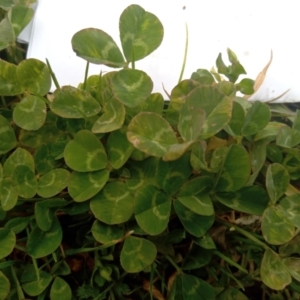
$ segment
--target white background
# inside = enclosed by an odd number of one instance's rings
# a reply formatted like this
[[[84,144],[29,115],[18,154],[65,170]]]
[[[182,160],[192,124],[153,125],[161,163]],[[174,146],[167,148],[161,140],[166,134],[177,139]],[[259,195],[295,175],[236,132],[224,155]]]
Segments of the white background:
[[[126,0],[112,0],[108,1],[96,0],[39,0],[38,6],[32,28],[28,52],[28,57],[33,57],[44,61],[48,58],[60,84],[74,86],[83,81],[85,65],[85,61],[77,57],[72,50],[71,41],[72,35],[83,28],[95,27],[106,31],[120,46],[118,25],[120,13],[130,4],[138,4],[148,11],[155,14],[161,21],[164,27],[164,39],[160,47],[148,57],[136,63],[136,68],[146,71],[151,77],[154,82],[154,92],[160,92],[167,98],[162,88],[162,82],[169,94],[173,87],[177,84],[184,56],[185,38],[185,22],[187,22],[189,31],[189,46],[188,55],[184,78],[189,78],[191,74],[199,68],[211,69],[215,64],[216,58],[221,51],[227,62],[226,48],[231,48],[236,54],[247,72],[247,77],[254,79],[269,61],[271,49],[273,50],[273,60],[264,83],[259,90],[251,99],[265,101],[273,99],[287,90],[291,90],[278,101],[289,102],[300,101],[299,71],[300,67],[300,45],[299,38],[300,20],[299,16],[300,2],[295,0],[285,1],[251,0],[172,0],[135,0],[134,2]],[[96,74],[109,69],[105,66],[91,65],[89,74]]]

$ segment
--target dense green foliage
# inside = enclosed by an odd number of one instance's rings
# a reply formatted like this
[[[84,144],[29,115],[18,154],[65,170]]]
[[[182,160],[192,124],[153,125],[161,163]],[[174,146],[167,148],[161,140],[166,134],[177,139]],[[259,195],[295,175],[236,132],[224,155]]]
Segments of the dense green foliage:
[[[152,93],[153,85],[151,78],[144,72],[135,68],[135,62],[151,54],[160,44],[163,38],[163,26],[157,17],[137,5],[130,5],[120,16],[121,50],[109,35],[101,30],[89,28],[77,32],[72,39],[73,50],[88,63],[104,64],[118,70],[89,77],[77,88],[69,86],[60,87],[49,65],[35,59],[24,60],[17,65],[0,60],[0,93],[2,100],[0,107],[0,299],[160,299],[186,300],[201,299],[300,299],[300,238],[299,229],[300,196],[297,184],[300,177],[300,114],[280,105],[269,105],[258,101],[251,103],[236,93],[253,94],[253,79],[237,79],[246,72],[233,52],[228,48],[229,65],[225,65],[220,54],[216,62],[217,71],[200,69],[193,73],[190,79],[179,82],[170,93],[168,101],[159,93]],[[13,25],[9,12],[0,24],[0,34],[4,23]],[[57,89],[49,95],[52,77]],[[7,0],[7,10],[17,8]],[[2,48],[10,47],[11,39],[5,44],[2,40]]]

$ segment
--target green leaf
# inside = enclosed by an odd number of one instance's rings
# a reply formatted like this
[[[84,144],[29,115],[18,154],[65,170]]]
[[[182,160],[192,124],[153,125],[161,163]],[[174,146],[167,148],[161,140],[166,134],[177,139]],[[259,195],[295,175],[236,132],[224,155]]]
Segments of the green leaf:
[[[0,252],[0,259],[2,259],[8,256],[13,250],[16,244],[16,237],[14,232],[10,229],[4,228],[0,228],[0,245],[1,243]]]
[[[275,163],[270,165],[269,165],[267,170],[266,177],[266,187],[270,198],[273,203],[275,203],[286,191],[289,185],[290,179],[289,173],[288,172],[281,164]]]
[[[239,102],[234,101],[233,104],[232,111],[232,115],[231,119],[226,128],[226,130],[230,135],[235,136],[239,136],[241,135],[241,131],[244,124],[245,118],[245,111],[241,104],[237,103]]]
[[[38,187],[37,194],[42,197],[45,198],[51,197],[56,195],[66,188],[69,182],[69,178],[70,174],[68,170],[60,168],[51,171],[40,177],[39,181],[38,182]]]
[[[87,213],[90,209],[89,202],[80,202],[82,203],[71,202],[68,206],[62,209],[64,212],[72,216],[77,215],[84,213]]]
[[[255,141],[249,151],[252,173],[249,178],[247,185],[252,185],[256,179],[259,174],[260,171],[264,165],[266,160],[266,145],[268,144],[268,140],[266,138],[265,140],[261,140]]]
[[[126,184],[129,190],[135,192],[136,190],[144,185],[148,184],[156,186],[162,189],[165,183],[164,181],[168,179],[166,177],[171,163],[167,163],[162,161],[162,160],[155,157],[150,157],[140,162],[136,162],[130,161],[129,167],[130,169],[130,174],[124,174],[127,179]],[[178,183],[178,178],[171,176],[174,182]],[[171,173],[173,176],[172,172],[176,170],[171,169]]]
[[[6,11],[7,11],[11,8],[16,5],[16,4],[15,0],[2,0],[0,4],[0,8],[1,8]]]
[[[229,148],[226,146],[222,146],[222,144],[219,144],[217,148],[213,151],[212,156],[210,162],[210,167],[209,171],[216,173],[220,172],[226,158]]]
[[[297,109],[295,118],[294,120],[292,129],[291,134],[291,147],[293,147],[297,146],[300,142],[300,110],[298,110]]]
[[[148,112],[153,112],[159,114],[161,114],[163,110],[164,104],[164,100],[163,96],[159,93],[153,93],[140,105],[141,111]]]
[[[61,260],[54,264],[51,270],[51,274],[54,275],[59,275],[63,276],[71,274],[70,266],[68,264],[65,260]]]
[[[20,94],[22,90],[17,80],[17,66],[13,64],[7,62],[3,60],[0,60],[0,95],[5,96],[12,96]],[[1,37],[0,39],[0,50],[1,48]],[[0,27],[2,26],[1,25],[3,21],[0,23]]]
[[[34,160],[31,154],[26,150],[22,148],[17,148],[6,160],[4,164],[4,175],[7,177],[12,177],[14,170],[17,166],[23,165],[28,166],[34,173]]]
[[[162,191],[156,187],[151,185],[146,185],[137,190],[135,194],[135,206],[134,211],[137,222],[142,229],[146,232],[151,235],[157,235],[163,232],[166,228],[168,224],[170,215],[171,205],[171,199]],[[147,201],[144,200],[147,199]]]
[[[12,209],[16,204],[18,199],[18,194],[14,186],[14,184],[11,178],[4,178],[0,186],[0,194],[1,206],[4,211],[8,211]]]
[[[206,170],[208,170],[207,161],[206,163],[205,156],[205,150],[204,145],[199,142],[193,145],[190,158],[190,163],[194,170],[196,171],[200,171],[201,169]]]
[[[56,142],[60,133],[57,127],[55,122],[57,118],[55,114],[48,110],[47,114],[46,121],[42,127],[36,131],[27,131],[23,129],[21,129],[19,136],[19,140],[22,146],[23,145],[32,148],[37,148],[41,146],[43,144],[51,144]]]
[[[196,244],[193,244],[192,248],[189,251],[185,257],[183,261],[182,269],[185,270],[191,270],[200,268],[208,264],[212,256],[213,251],[205,249],[200,247]]]
[[[191,105],[189,105],[189,102],[185,102],[182,106],[179,117],[178,128],[178,130],[180,134],[184,141],[196,141],[200,134],[201,130],[206,118],[206,114],[204,110],[200,108],[196,108]]]
[[[210,72],[208,70],[204,69],[197,69],[197,71],[192,73],[191,78],[191,79],[196,81],[202,84],[205,84],[210,85],[214,83],[215,82],[214,78]]]
[[[17,144],[16,137],[14,131],[11,126],[7,119],[1,115],[0,116],[0,155],[4,154],[15,148],[16,144]],[[0,59],[0,63],[1,65],[1,61]],[[1,71],[1,67],[0,69]]]
[[[268,207],[263,214],[261,223],[261,227],[262,233],[266,241],[271,244],[276,245],[280,245],[285,243],[291,240],[295,233],[295,228],[293,223],[289,220],[279,211],[273,207]]]
[[[271,250],[267,249],[264,254],[263,259],[261,265],[260,273],[263,283],[269,287],[274,290],[282,290],[292,282],[291,277],[285,265],[278,254]]]
[[[129,61],[137,61],[147,56],[155,50],[161,43],[163,39],[164,30],[162,25],[159,19],[155,15],[144,10],[141,6],[137,5],[130,5],[121,14],[119,23],[120,37],[124,54],[128,62]]]
[[[35,175],[31,169],[28,166],[24,165],[18,165],[14,170],[12,177],[12,179],[18,195],[21,197],[28,199],[34,197],[37,191],[37,181]]]
[[[251,79],[247,78],[244,78],[236,85],[237,89],[242,93],[246,95],[250,95],[254,93],[254,87],[255,81]]]
[[[6,213],[0,206],[0,219],[1,221],[5,219],[6,215]]]
[[[1,163],[0,164],[0,185],[1,187],[1,183],[3,179],[3,167]]]
[[[134,148],[132,153],[130,157],[133,161],[142,161],[150,156],[144,152],[141,151],[135,148]]]
[[[239,289],[232,287],[228,287],[230,288],[227,288],[219,294],[217,299],[220,300],[226,300],[230,299],[241,300],[249,300],[249,298],[244,295]]]
[[[275,140],[279,132],[282,127],[287,127],[285,124],[277,122],[269,122],[264,129],[260,130],[256,135],[255,134],[254,141],[256,141],[267,138],[272,138]]]
[[[214,185],[214,181],[211,177],[207,176],[200,176],[195,178],[194,178],[184,183],[177,195],[178,196],[189,196],[196,195],[201,193],[205,193],[209,192],[213,189]]]
[[[177,143],[177,139],[175,134],[169,123],[165,119],[158,115],[154,113],[148,112],[142,112],[133,118],[128,127],[127,137],[134,147],[146,153],[154,156],[161,157],[166,153],[169,147],[173,144]]]
[[[37,296],[41,294],[49,285],[52,280],[52,276],[47,272],[43,271],[39,271],[39,280],[37,277],[36,271],[32,266],[26,268],[22,274],[20,279],[22,286],[22,287],[26,294],[30,296]]]
[[[209,216],[205,216],[194,213],[194,212],[182,204],[182,203],[177,200],[173,201],[174,208],[180,220],[184,227],[190,234],[194,236],[199,237],[204,236],[207,231],[213,225],[215,217],[214,215]]]
[[[66,281],[59,277],[57,277],[55,278],[50,290],[50,300],[55,300],[59,299],[70,300],[72,299],[72,291],[69,285]]]
[[[227,96],[232,97],[234,98],[236,93],[236,89],[235,85],[231,82],[223,80],[223,82],[221,79],[221,81],[217,83],[216,87]]]
[[[53,146],[53,144],[44,144],[39,147],[35,153],[34,158],[36,168],[39,174],[42,175],[49,172],[55,168],[57,164],[57,163],[54,158],[51,154],[51,149]]]
[[[83,173],[74,171],[71,175],[68,185],[68,191],[70,195],[74,201],[79,202],[85,201],[91,198],[97,194],[105,185],[109,178],[109,172],[106,170],[99,170],[101,171],[89,172]]]
[[[174,161],[179,159],[184,153],[188,152],[194,143],[194,141],[190,141],[188,142],[187,142],[179,144],[174,144],[170,146],[168,150],[164,155],[162,158],[165,161]]]
[[[32,217],[30,216],[28,217],[16,217],[11,219],[5,224],[5,228],[10,229],[16,234],[17,234],[23,231],[29,224]]]
[[[293,223],[295,227],[300,228],[300,221],[299,217],[300,213],[300,195],[298,194],[294,194],[296,195],[291,195],[282,199],[277,206],[277,208],[283,216]]]
[[[300,172],[299,174],[300,169],[299,166],[300,160],[300,156],[297,148],[287,150],[290,152],[286,155],[285,154],[285,158],[283,159],[283,155],[277,157],[280,159],[281,157],[281,161],[284,167],[286,168],[290,175],[290,179],[291,181],[298,180],[300,177]],[[286,153],[281,153],[281,149],[278,149],[279,153],[284,154]]]
[[[229,60],[232,64],[227,67],[226,68],[225,70],[221,69],[220,70],[217,62],[218,70],[218,72],[225,75],[230,81],[234,83],[238,78],[241,74],[246,74],[246,72],[245,70],[238,60],[236,55],[235,54],[232,50],[228,48],[227,51],[228,56]],[[221,53],[220,56],[221,58]]]
[[[277,136],[276,143],[279,146],[290,148],[294,147],[300,143],[300,111],[298,110],[297,110],[293,124],[293,128],[292,129],[288,126],[285,125],[281,127],[279,131]]]
[[[213,215],[214,211],[212,202],[210,197],[208,193],[199,193],[199,194],[187,196],[178,196],[177,198],[184,206],[192,211],[197,214],[204,216],[209,216]]]
[[[45,231],[49,231],[51,228],[56,218],[56,213],[55,215],[56,210],[63,209],[68,203],[67,201],[59,198],[54,198],[50,199],[49,199],[36,202],[34,208],[34,212],[35,218],[37,225],[41,230]]]
[[[227,48],[227,52],[229,61],[233,64],[237,64],[239,62],[237,57],[235,53],[229,48]]]
[[[284,257],[289,256],[293,254],[300,254],[300,234],[298,233],[288,242],[284,244],[279,247],[279,254]]]
[[[30,8],[26,6],[20,5],[16,5],[11,8],[11,9],[8,15],[12,25],[14,32],[15,37],[17,37],[29,23],[33,17],[34,13],[33,9]]]
[[[150,77],[144,72],[139,70],[131,69],[123,69],[114,74],[111,81],[111,88],[113,93],[118,100],[126,106],[130,107],[134,107],[144,102],[150,95],[153,88],[153,83]]]
[[[62,230],[59,221],[55,216],[52,226],[50,230],[46,231],[41,230],[38,226],[35,226],[29,234],[26,249],[27,253],[34,258],[39,258],[44,257],[50,254],[56,250],[59,246],[62,240]]]
[[[0,50],[2,50],[9,47],[10,45],[14,43],[16,38],[15,36],[13,27],[9,19],[8,14],[6,14],[0,23]]]
[[[213,287],[203,280],[195,276],[187,274],[177,274],[171,289],[171,297],[168,298],[171,300],[208,300],[206,299],[215,300],[215,292]]]
[[[287,257],[289,258],[284,258],[282,261],[286,267],[291,276],[298,281],[300,281],[300,258],[292,257]]]
[[[243,146],[235,144],[230,146],[230,147],[227,153],[220,175],[216,188],[219,191],[235,191],[239,189],[245,185],[250,175],[251,169],[249,155]]]
[[[213,239],[212,238],[209,234],[205,234],[205,235],[199,238],[193,238],[193,240],[196,244],[205,249],[211,250],[212,249],[216,249],[216,246]]]
[[[201,109],[205,111],[206,117],[205,121],[199,134],[200,135],[199,139],[206,139],[214,135],[226,126],[229,122],[231,118],[231,113],[232,109],[233,101],[230,97],[228,97],[216,87],[212,86],[199,86],[190,93],[186,98],[186,102],[190,107],[194,107],[194,109]]]
[[[156,257],[157,251],[154,244],[146,239],[130,236],[126,238],[121,252],[120,259],[121,265],[126,272],[131,273],[137,273],[141,271],[153,263],[153,262]]]
[[[258,101],[257,101],[252,104],[245,118],[245,122],[243,127],[242,130],[242,135],[247,136],[255,134],[266,127],[270,120],[271,114],[270,110],[268,105],[262,102]]]
[[[219,201],[226,206],[234,210],[250,214],[255,215],[261,216],[267,207],[269,202],[269,198],[268,195],[264,189],[258,186],[246,186],[235,192],[228,192],[216,193],[216,196]]]
[[[89,29],[84,29],[78,32],[73,36],[71,41],[73,50],[76,54],[78,56],[92,63],[98,64],[102,64],[106,65],[110,67],[117,68],[124,67],[125,65],[124,59],[121,52],[116,44],[110,35],[99,29],[91,28],[87,28]]]
[[[216,65],[218,69],[218,73],[226,75],[228,72],[228,68],[223,61],[222,57],[222,53],[219,53],[219,54],[216,60]]]
[[[123,236],[123,231],[121,227],[117,225],[108,225],[97,220],[95,220],[91,228],[91,231],[94,238],[100,243],[105,244],[109,243],[113,241],[120,240]]]
[[[53,94],[53,100],[50,105],[50,110],[59,116],[66,118],[75,118],[79,119],[94,116],[100,112],[101,108],[97,100],[92,97],[88,91],[82,90],[69,86],[65,86],[60,89],[57,89]]]
[[[161,178],[157,178],[160,182],[159,186],[162,187],[165,192],[170,195],[174,195],[187,180],[191,176],[192,170],[190,163],[190,156],[188,152],[175,161],[163,162],[161,164],[162,171],[160,169],[158,173]]]
[[[282,126],[278,132],[278,134],[276,140],[276,144],[279,146],[289,148],[291,147],[291,137],[292,129],[288,126]]]
[[[67,144],[70,140],[70,137],[68,136],[60,136],[54,143],[50,145],[50,157],[49,157],[45,159],[49,161],[47,163],[49,169],[51,165],[52,165],[53,159],[55,160],[54,165],[55,166],[59,165],[59,161],[58,160],[64,157],[64,150]],[[51,167],[52,168],[47,171],[49,171],[55,167]],[[46,163],[45,161],[44,164]]]
[[[7,299],[7,297],[10,291],[10,287],[11,287],[9,279],[0,271],[0,299]]]
[[[132,153],[134,148],[132,144],[128,141],[126,134],[126,130],[124,129],[120,129],[110,133],[109,138],[108,136],[106,147],[110,164],[114,169],[118,169],[122,167],[127,161]]]
[[[31,58],[33,59],[28,59],[24,60],[18,65],[17,69],[17,73],[18,81],[21,87],[25,90],[33,94],[39,95],[43,96],[49,92],[51,85],[51,78],[50,73],[46,64],[39,60]]]
[[[92,212],[96,218],[105,223],[110,225],[115,224],[120,224],[127,221],[131,216],[133,212],[133,197],[128,190],[125,183],[116,181],[109,183],[95,196],[91,199],[90,206]]]
[[[97,171],[103,169],[107,166],[108,161],[106,152],[101,142],[97,136],[87,130],[81,130],[75,134],[74,139],[68,143],[64,151],[64,156],[66,164],[72,169],[76,171],[81,172]]]
[[[200,83],[196,81],[192,80],[183,80],[175,86],[171,92],[170,105],[170,107],[174,109],[179,111],[180,110],[182,105],[189,94],[195,89],[200,86]]]
[[[113,131],[118,129],[121,128],[124,122],[126,113],[124,105],[114,98],[110,98],[108,102],[104,104],[103,110],[103,114],[97,119],[92,128],[92,132],[97,133],[104,133]]]
[[[16,124],[20,127],[26,130],[36,130],[42,127],[46,119],[46,104],[40,98],[35,96],[30,95],[24,98],[18,103],[13,111],[13,119]]]

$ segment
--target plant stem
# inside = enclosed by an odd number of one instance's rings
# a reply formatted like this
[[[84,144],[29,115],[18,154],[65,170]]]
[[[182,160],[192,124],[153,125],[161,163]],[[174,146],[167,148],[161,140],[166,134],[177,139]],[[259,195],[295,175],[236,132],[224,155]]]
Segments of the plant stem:
[[[183,274],[183,272],[174,261],[169,255],[164,256],[166,257],[168,261],[172,264],[179,274]]]
[[[153,292],[152,294],[153,284],[154,271],[153,262],[151,265],[150,281],[150,300],[153,300]]]
[[[232,227],[238,232],[242,234],[254,242],[262,247],[266,250],[272,250],[269,246],[255,237],[250,233],[248,231],[244,230],[237,226],[231,223],[226,222],[220,219],[216,219],[217,222],[222,224],[230,228],[231,227]]]
[[[49,69],[50,74],[57,89],[60,89],[60,86],[54,73],[48,60],[49,59],[46,59],[47,65]]]
[[[58,261],[57,258],[57,256],[55,252],[52,252],[52,256],[55,263]]]
[[[26,248],[18,245],[16,243],[15,248],[24,252],[26,252]],[[26,239],[27,239],[27,238],[26,237]]]
[[[103,292],[102,291],[96,299],[95,297],[95,300],[99,299],[103,299],[101,297],[111,290],[115,284],[117,282],[114,282],[106,288]]]
[[[38,282],[40,280],[40,276],[38,267],[37,262],[35,258],[32,258],[33,265],[36,273],[37,278]]]
[[[187,59],[188,47],[188,28],[187,23],[185,23],[186,31],[186,38],[185,49],[183,62],[181,71],[178,82],[179,83],[181,82],[185,68],[186,63]]]
[[[60,244],[60,248],[63,259],[64,258],[66,257],[62,244]]]
[[[11,266],[11,272],[14,282],[15,282],[17,291],[18,297],[19,300],[24,300],[25,298],[25,296],[24,295],[21,287],[15,272],[15,270],[13,266]]]
[[[247,274],[248,274],[248,271],[244,268],[240,266],[240,265],[236,263],[231,259],[226,256],[220,252],[216,250],[215,250],[212,252],[228,263],[234,266],[241,271]]]
[[[224,269],[223,267],[219,266],[220,270],[236,282],[239,287],[244,291],[245,291],[244,287],[240,281],[236,279],[233,275]]]
[[[135,69],[135,62],[134,51],[132,51],[132,69]]]
[[[85,74],[83,86],[83,90],[86,90],[86,86],[88,74],[89,68],[89,62],[87,61],[85,72]]]
[[[287,196],[296,195],[294,194],[299,194],[300,192],[298,189],[293,186],[294,185],[289,184],[289,185],[285,193]]]
[[[8,108],[5,100],[4,96],[1,95],[2,105],[3,103],[4,108]]]

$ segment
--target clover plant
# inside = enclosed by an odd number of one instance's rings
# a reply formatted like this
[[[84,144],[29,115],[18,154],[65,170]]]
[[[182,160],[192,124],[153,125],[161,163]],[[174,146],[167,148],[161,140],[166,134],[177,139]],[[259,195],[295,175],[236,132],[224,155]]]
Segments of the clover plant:
[[[228,49],[229,66],[224,63],[220,53],[216,62],[216,70],[197,69],[189,79],[181,80],[168,95],[152,93],[153,82],[145,72],[135,68],[135,63],[151,54],[163,41],[163,26],[156,16],[137,5],[131,5],[122,12],[119,22],[121,49],[107,32],[93,28],[84,29],[74,34],[71,44],[75,53],[87,62],[111,67],[113,71],[88,77],[77,87],[59,85],[50,62],[46,64],[36,59],[25,59],[17,65],[0,60],[0,93],[2,100],[0,108],[0,299],[214,299],[298,299],[300,294],[300,250],[299,243],[300,213],[299,176],[300,113],[279,105],[269,105],[258,101],[251,103],[236,93],[253,94],[254,80],[238,78],[246,73],[233,51]],[[56,86],[54,93],[50,94],[51,76]]]

